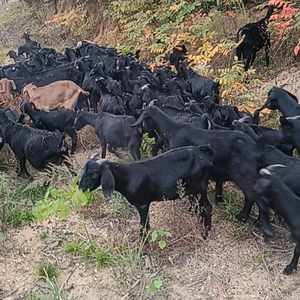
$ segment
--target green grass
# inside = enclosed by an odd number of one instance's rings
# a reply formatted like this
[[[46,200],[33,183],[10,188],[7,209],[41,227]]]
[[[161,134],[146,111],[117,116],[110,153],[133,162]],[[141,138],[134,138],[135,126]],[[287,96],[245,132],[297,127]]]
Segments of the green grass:
[[[106,267],[106,266],[111,264],[112,262],[112,256],[111,258],[110,254],[103,250],[98,250],[94,255],[93,257],[96,263],[96,266],[99,268]]]
[[[15,187],[11,188],[8,181],[9,179],[5,173],[0,176],[0,193],[2,197],[2,201],[0,201],[0,206],[4,205],[5,213],[2,209],[2,216],[4,215],[5,219],[4,222],[13,227],[20,227],[30,223],[36,219],[32,212],[32,205],[39,200],[44,198],[47,189],[46,187],[37,185],[33,186],[26,180],[20,183]]]
[[[39,264],[38,271],[38,275],[41,277],[51,280],[56,279],[58,276],[58,270],[57,266],[54,265],[49,263],[50,262],[42,262]]]
[[[74,240],[76,241],[73,241],[65,243],[64,247],[61,249],[67,253],[75,254],[79,253],[80,249],[80,244],[79,240]]]
[[[47,191],[48,187],[46,186],[41,185],[38,183],[34,183],[36,182],[31,183],[28,181],[23,181],[17,188],[15,194],[29,201],[33,204],[42,199],[43,199]]]
[[[44,232],[40,234],[40,238],[41,240],[45,240],[48,236],[47,233]]]
[[[30,207],[21,204],[11,203],[7,206],[7,218],[6,220],[8,224],[15,228],[23,226],[30,223],[35,220],[35,218]]]
[[[92,242],[88,243],[84,241],[75,240],[70,242],[65,243],[63,248],[61,249],[66,252],[74,255],[78,255],[85,259],[90,259],[95,262],[96,267],[101,268],[101,267],[105,267],[111,264],[112,260],[112,256],[106,251],[102,249],[100,249],[98,244],[96,242]]]
[[[58,282],[56,278],[49,279],[49,277],[46,277],[47,289],[43,290],[43,294],[42,292],[36,292],[30,291],[27,295],[26,294],[24,299],[27,300],[68,300],[67,292],[64,286],[59,286]]]

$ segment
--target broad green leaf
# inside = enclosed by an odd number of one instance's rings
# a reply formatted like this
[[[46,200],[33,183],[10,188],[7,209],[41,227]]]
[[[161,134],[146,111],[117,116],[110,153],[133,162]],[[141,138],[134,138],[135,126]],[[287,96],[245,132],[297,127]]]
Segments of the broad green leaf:
[[[66,218],[70,213],[70,211],[69,207],[65,205],[65,206],[60,209],[59,213],[59,217],[62,219]]]
[[[79,199],[76,193],[74,194],[73,195],[71,199],[73,206],[77,207],[79,204]]]
[[[164,249],[166,246],[166,242],[162,240],[158,242],[158,245],[160,249]]]
[[[157,290],[158,289],[162,286],[162,280],[158,279],[154,281],[154,284]]]
[[[157,230],[157,232],[160,236],[164,236],[164,231],[162,229],[158,229],[160,230]]]
[[[158,236],[158,232],[157,231],[153,231],[155,232],[152,232],[151,237],[152,242],[155,242]]]
[[[149,287],[151,292],[155,292],[157,289],[155,285],[153,284],[155,283],[150,283]]]
[[[165,232],[165,236],[167,237],[171,237],[172,236],[170,232]]]

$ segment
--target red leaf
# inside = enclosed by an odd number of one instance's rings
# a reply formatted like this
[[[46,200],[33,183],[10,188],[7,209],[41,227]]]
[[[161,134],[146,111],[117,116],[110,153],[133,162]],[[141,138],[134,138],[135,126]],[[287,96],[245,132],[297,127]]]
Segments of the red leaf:
[[[298,42],[298,43],[294,49],[294,53],[296,57],[297,56],[299,51],[300,46],[299,48],[300,40],[300,38]]]

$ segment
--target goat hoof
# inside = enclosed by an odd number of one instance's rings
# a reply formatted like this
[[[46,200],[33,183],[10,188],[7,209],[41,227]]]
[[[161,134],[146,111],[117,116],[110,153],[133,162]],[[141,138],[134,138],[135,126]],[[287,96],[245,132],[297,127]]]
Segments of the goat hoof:
[[[283,271],[283,274],[286,275],[290,275],[294,269],[291,265],[287,265]]]
[[[271,231],[267,230],[266,232],[265,230],[263,234],[265,243],[270,244],[272,242],[273,238],[273,233]]]
[[[246,220],[246,218],[241,214],[243,213],[240,213],[236,215],[236,219],[237,217],[238,221],[243,222],[247,221]]]
[[[203,239],[206,240],[209,234],[210,228],[210,226],[205,226],[207,227],[203,228]]]
[[[217,206],[220,202],[223,203],[224,201],[222,195],[216,195],[215,198],[215,202]]]
[[[290,242],[297,242],[297,241],[294,235],[292,234],[291,234],[288,239]]]

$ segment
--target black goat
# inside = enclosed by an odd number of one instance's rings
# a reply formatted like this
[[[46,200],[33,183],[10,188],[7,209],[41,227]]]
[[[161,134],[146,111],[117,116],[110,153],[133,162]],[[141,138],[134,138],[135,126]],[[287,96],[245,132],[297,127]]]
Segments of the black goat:
[[[20,56],[25,53],[27,57],[34,51],[35,51],[41,48],[41,46],[38,42],[34,41],[32,41],[29,35],[30,34],[24,33],[22,37],[25,41],[25,44],[19,47],[18,50],[18,55]]]
[[[51,111],[38,111],[34,109],[31,103],[27,101],[23,101],[20,106],[21,113],[27,113],[31,119],[34,123],[36,128],[43,129],[51,131],[55,131],[57,130],[63,133],[67,133],[70,137],[72,141],[71,151],[70,154],[74,154],[76,148],[77,140],[77,136],[76,131],[73,126],[75,118],[75,112],[68,109],[62,109]]]
[[[178,77],[184,80],[185,80],[188,85],[188,92],[190,92],[194,100],[198,101],[196,102],[201,102],[202,99],[207,96],[219,95],[219,83],[214,81],[209,78],[202,76],[195,72],[192,68],[188,68],[188,66],[186,60],[182,60],[184,61],[179,61],[178,70]]]
[[[275,110],[278,109],[284,117],[293,117],[299,115],[300,115],[300,105],[298,104],[298,100],[296,96],[285,90],[281,87],[278,87],[274,86],[269,90],[267,99],[263,106],[257,110],[256,111],[260,112],[263,108],[267,108],[271,110]]]
[[[282,116],[280,118],[281,126],[281,130],[283,134],[286,139],[291,139],[292,146],[296,148],[299,156],[300,156],[300,115],[296,116],[286,118]]]
[[[131,154],[135,160],[140,160],[140,147],[142,140],[142,135],[137,128],[132,128],[131,125],[135,122],[135,118],[131,116],[127,116],[115,115],[103,112],[97,114],[91,113],[84,111],[78,111],[74,123],[75,130],[79,130],[87,125],[91,125],[95,128],[95,132],[99,139],[101,145],[102,151],[101,157],[104,158],[106,157],[106,148],[108,143],[108,150],[116,156],[120,157],[120,154],[116,150],[117,147],[128,147]]]
[[[10,145],[10,147],[16,156],[20,164],[20,171],[32,180],[32,176],[28,172],[25,165],[27,159],[31,165],[39,171],[46,168],[49,163],[52,163],[57,165],[61,164],[66,156],[68,156],[68,149],[65,143],[64,136],[57,132],[52,132],[36,129],[20,124],[16,123],[9,118],[4,110],[0,109],[0,127],[1,135],[5,141]]]
[[[253,129],[251,124],[247,124],[239,122],[235,122],[236,129],[237,129],[242,131],[248,135],[259,145],[260,151],[260,158],[259,163],[260,167],[266,167],[270,165],[274,166],[285,166],[285,168],[274,168],[274,172],[276,172],[276,174],[296,195],[300,197],[300,187],[298,183],[300,176],[300,159],[298,158],[286,155],[278,149],[268,144],[264,138],[265,137],[260,136],[260,132],[258,130],[258,135]],[[272,235],[271,230],[269,226],[269,222],[268,215],[262,215],[260,219],[261,223],[263,224],[263,228],[269,228],[264,232],[264,236],[267,241]],[[245,205],[242,211],[238,216],[241,220],[241,217],[248,218],[253,202],[245,201]]]
[[[101,77],[101,78],[95,80],[97,90],[100,95],[100,106],[101,112],[105,112],[117,115],[125,115],[126,111],[126,107],[121,98],[122,92],[121,84],[117,80],[113,80],[110,76],[105,79]]]
[[[207,172],[212,165],[213,152],[209,146],[189,147],[183,147],[169,151],[156,157],[141,161],[124,164],[120,164],[103,160],[98,160],[94,157],[91,157],[84,166],[84,171],[80,181],[79,187],[84,190],[95,190],[101,183],[103,193],[106,200],[110,199],[113,191],[116,190],[126,197],[127,200],[138,209],[140,216],[140,225],[142,230],[149,228],[149,215],[148,217],[150,203],[154,201],[173,200],[179,198],[178,189],[179,182],[182,181],[185,187],[185,194],[195,197],[199,194],[206,194],[208,181]],[[211,224],[211,206],[209,202],[202,203],[200,200],[200,205],[204,207],[204,221],[206,234]]]
[[[209,179],[216,181],[216,202],[221,198],[222,186],[222,182],[232,180],[242,190],[246,197],[246,201],[253,204],[258,196],[255,192],[252,187],[257,176],[259,160],[261,156],[259,146],[250,137],[243,133],[229,130],[204,130],[196,127],[192,124],[174,121],[167,116],[155,106],[148,106],[143,113],[132,126],[136,126],[142,124],[145,131],[150,132],[156,131],[159,136],[158,143],[166,143],[170,149],[190,145],[197,145],[210,144],[215,153],[213,163],[213,167],[209,173]],[[240,216],[240,220],[246,220],[248,215],[243,216],[243,211]]]
[[[300,197],[298,197],[292,192],[288,186],[284,184],[281,180],[268,169],[263,169],[259,171],[261,175],[257,180],[257,182],[254,186],[254,189],[258,191],[258,193],[267,199],[263,201],[261,207],[264,206],[264,211],[267,215],[269,206],[271,206],[279,215],[283,217],[287,224],[288,224],[293,236],[296,240],[297,244],[294,250],[294,254],[291,263],[285,267],[283,273],[287,275],[291,274],[293,270],[296,270],[300,254],[300,217],[299,219],[300,211]]]
[[[268,9],[266,16],[259,21],[255,23],[249,23],[240,28],[237,33],[236,38],[236,43],[241,43],[236,47],[236,52],[239,60],[245,59],[245,71],[247,71],[252,65],[255,59],[257,52],[265,46],[266,65],[269,66],[270,39],[270,34],[268,30],[269,19],[274,10],[275,6],[271,5]],[[243,38],[242,42],[239,41]]]
[[[292,126],[287,120],[282,117],[280,119],[281,125],[280,130],[276,130],[266,127],[254,124],[248,123],[244,125],[250,126],[253,131],[258,135],[262,137],[266,144],[273,146],[287,155],[292,156],[293,151],[296,146],[297,142],[293,137],[294,134],[298,134],[292,130],[290,130]],[[243,118],[233,122],[234,125],[238,123],[243,122]],[[300,144],[299,149],[300,151]]]
[[[169,58],[170,64],[170,65],[174,65],[176,68],[177,70],[180,61],[184,60],[185,59],[188,52],[185,46],[186,45],[177,45],[172,49],[172,53],[171,53]]]

